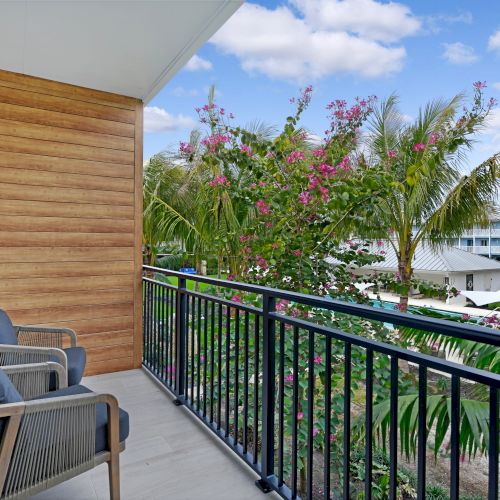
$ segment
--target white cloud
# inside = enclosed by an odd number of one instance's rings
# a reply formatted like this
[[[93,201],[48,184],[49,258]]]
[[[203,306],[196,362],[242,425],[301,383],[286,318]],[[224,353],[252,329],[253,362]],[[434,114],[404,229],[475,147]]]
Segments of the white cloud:
[[[500,29],[493,34],[489,37],[488,44],[488,49],[490,50],[499,51],[500,53]]]
[[[500,82],[496,82],[491,85],[493,89],[494,88],[496,90],[500,91]]]
[[[173,89],[171,93],[176,97],[195,97],[199,95],[199,91],[196,89],[191,89],[185,88],[181,86],[178,86]]]
[[[250,3],[245,3],[212,38],[211,42],[224,52],[236,56],[245,71],[262,73],[272,78],[303,82],[308,82],[331,74],[348,73],[369,77],[381,77],[401,70],[406,54],[404,47],[387,44],[415,33],[420,28],[420,24],[407,7],[396,3],[383,4],[370,0],[346,0],[342,1],[322,0],[313,3],[302,0],[293,0],[293,6],[298,9],[299,15],[288,6],[280,6],[274,9]],[[360,9],[367,9],[372,13],[366,16]]]
[[[443,45],[444,49],[443,58],[452,64],[459,65],[465,65],[470,64],[477,61],[478,57],[475,53],[474,48],[466,45],[460,42],[456,42],[454,43],[444,43]]]
[[[439,14],[425,17],[424,22],[427,30],[434,34],[438,33],[442,31],[445,25],[450,25],[458,23],[469,24],[473,23],[473,16],[471,12],[467,11],[463,11],[457,14]]]
[[[486,153],[489,155],[497,153],[500,151],[500,108],[494,108],[490,113],[490,114],[486,121],[485,128],[482,132],[486,137],[481,140],[481,144],[479,148],[482,152]]]
[[[212,63],[208,60],[201,57],[197,55],[194,55],[188,62],[185,66],[185,69],[189,71],[208,70],[212,69],[213,67]]]
[[[309,0],[292,0],[292,2],[304,16],[309,25],[317,29],[341,31],[357,34],[364,38],[385,42],[395,42],[406,36],[415,34],[420,28],[421,24],[419,20],[412,15],[410,8],[405,5],[397,3],[382,3],[372,0],[318,0],[313,2]]]
[[[156,106],[144,107],[144,132],[153,132],[170,131],[187,128],[191,128],[195,125],[195,121],[191,117],[180,114],[178,115],[173,115],[169,113],[164,109]]]

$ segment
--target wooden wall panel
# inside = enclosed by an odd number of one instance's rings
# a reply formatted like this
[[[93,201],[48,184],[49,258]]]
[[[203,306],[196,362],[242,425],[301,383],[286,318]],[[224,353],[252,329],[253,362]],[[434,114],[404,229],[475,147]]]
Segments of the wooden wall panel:
[[[141,305],[142,181],[142,102],[127,97],[6,72],[0,70],[0,308],[7,310],[15,322],[21,324],[68,326],[77,332],[80,344],[86,348],[88,357],[87,375],[140,367],[142,342]]]

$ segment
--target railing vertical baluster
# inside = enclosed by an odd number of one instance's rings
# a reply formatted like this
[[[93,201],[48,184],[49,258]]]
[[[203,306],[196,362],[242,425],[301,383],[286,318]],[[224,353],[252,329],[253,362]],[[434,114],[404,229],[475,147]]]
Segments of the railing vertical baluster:
[[[284,480],[283,476],[284,474],[284,415],[285,375],[285,323],[280,321],[279,338],[279,403],[278,426],[278,485],[282,487]]]
[[[223,309],[222,304],[219,304],[218,311],[218,335],[217,339],[218,357],[218,367],[217,371],[218,375],[217,384],[217,429],[220,430],[221,428],[222,401],[222,344],[223,314]]]
[[[204,324],[204,347],[203,354],[204,358],[203,379],[203,417],[206,417],[207,413],[207,381],[208,359],[208,321],[209,323],[208,314],[208,302],[206,299],[204,302],[204,315],[205,319]]]
[[[293,329],[293,379],[292,412],[292,481],[291,479],[292,487],[292,498],[297,498],[298,494],[297,481],[297,471],[298,465],[297,461],[298,443],[298,421],[297,416],[298,412],[299,394],[298,395],[299,386],[298,382],[299,376],[299,359],[298,357],[299,333],[298,327],[294,326]]]
[[[313,494],[313,476],[314,454],[314,449],[313,442],[314,438],[313,434],[314,422],[314,359],[315,355],[314,336],[314,332],[308,329],[308,379],[307,402],[307,498],[312,500]]]
[[[158,353],[157,355],[158,347],[158,324],[157,305],[158,285],[153,283],[153,288],[152,305],[151,303],[152,311],[152,356],[153,370],[156,375],[158,375]]]
[[[187,295],[185,294],[186,288],[186,279],[179,277],[178,280],[178,286],[176,292],[176,353],[177,357],[175,367],[175,389],[178,397],[185,397],[185,390],[184,381],[185,369],[186,323],[186,309]]]
[[[234,360],[235,358],[234,367],[235,372],[234,377],[234,445],[237,445],[239,438],[239,393],[239,377],[240,379],[239,370],[240,329],[239,320],[240,322],[240,310],[236,308],[235,311],[235,353]]]
[[[352,350],[351,344],[345,342],[344,349],[344,411],[343,434],[343,481],[343,496],[344,500],[349,500],[350,496],[350,460],[351,426],[351,378],[352,368],[351,364]]]
[[[231,355],[231,307],[228,306],[226,309],[226,329],[225,342],[226,346],[225,353],[225,418],[225,437],[227,438],[230,433],[230,371],[231,365],[230,361]]]
[[[249,395],[248,387],[249,381],[249,315],[248,311],[245,311],[244,330],[244,361],[243,388],[244,392],[243,401],[243,449],[243,453],[246,454],[248,450],[248,417]]]
[[[153,322],[152,313],[152,306],[153,296],[152,287],[153,287],[152,283],[149,283],[148,292],[148,306],[147,304],[148,310],[148,362],[151,370],[153,369],[152,362],[152,320]]]
[[[172,290],[170,290],[169,297],[170,303],[169,307],[170,313],[170,324],[169,339],[170,343],[169,362],[169,383],[172,388],[174,385],[174,372],[176,364],[174,360],[176,353],[175,349],[176,349],[175,331],[176,326],[175,319],[175,292]]]
[[[263,355],[262,410],[262,473],[260,482],[260,486],[265,489],[269,488],[267,481],[270,476],[274,475],[274,463],[275,441],[274,437],[275,421],[275,324],[275,320],[269,317],[270,313],[275,311],[275,298],[267,294],[263,294]]]
[[[418,383],[419,393],[419,398],[418,402],[419,406],[418,421],[418,453],[417,458],[418,462],[417,467],[418,472],[417,479],[417,500],[425,500],[426,494],[426,455],[427,433],[427,425],[426,421],[427,417],[427,370],[425,366],[421,365],[419,367],[419,379]]]
[[[395,356],[391,356],[390,391],[390,469],[389,492],[389,496],[390,500],[396,500],[397,496],[397,481],[398,459],[397,453],[398,445],[398,364],[398,358]]]
[[[365,397],[366,401],[365,424],[365,499],[370,500],[372,497],[372,489],[373,475],[372,471],[373,467],[373,351],[370,349],[366,349],[366,393]]]
[[[451,431],[450,440],[451,444],[450,465],[451,469],[450,480],[450,500],[459,500],[459,484],[460,434],[460,379],[457,375],[452,375],[451,388]]]
[[[211,341],[210,364],[211,368],[210,379],[210,423],[213,423],[214,419],[214,398],[215,376],[215,304],[213,301],[211,304]]]
[[[260,335],[259,316],[255,315],[255,323],[254,336],[255,334],[254,345],[255,349],[254,354],[254,381],[253,385],[254,389],[254,400],[253,423],[253,463],[257,465],[258,459],[258,429],[259,421],[258,423],[259,413],[259,387],[260,343],[259,339]]]
[[[189,295],[186,294],[186,301],[185,306],[186,310],[184,319],[183,320],[185,324],[185,330],[184,353],[184,394],[186,402],[190,401],[189,400],[189,332],[190,304]]]
[[[489,471],[488,494],[488,500],[498,500],[499,494],[499,470],[498,472],[499,460],[499,406],[498,389],[494,387],[490,387],[489,415],[490,423],[489,459]]]
[[[331,448],[330,438],[331,430],[331,338],[326,336],[325,343],[325,385],[324,389],[325,393],[324,397],[325,411],[324,451],[324,483],[323,487],[325,500],[330,500],[330,470]]]
[[[197,325],[197,339],[196,346],[197,357],[196,380],[196,398],[197,402],[196,404],[198,413],[200,410],[200,395],[201,377],[200,373],[201,367],[201,359],[202,341],[201,326],[202,306],[201,297],[198,297],[198,306],[197,310],[198,314],[197,316],[198,320]]]
[[[194,396],[195,368],[195,345],[196,327],[195,329],[196,321],[196,299],[193,295],[192,299],[191,312],[191,338],[190,361],[190,401],[193,406],[195,400]]]
[[[167,342],[166,337],[167,330],[166,327],[166,314],[165,295],[166,289],[163,285],[161,288],[161,338],[160,361],[161,359],[160,368],[160,374],[162,382],[165,382],[166,365],[166,361],[165,348]]]

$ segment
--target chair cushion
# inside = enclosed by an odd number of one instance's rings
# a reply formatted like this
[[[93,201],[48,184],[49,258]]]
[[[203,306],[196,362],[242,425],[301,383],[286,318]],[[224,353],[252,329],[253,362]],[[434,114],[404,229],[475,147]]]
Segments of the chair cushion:
[[[67,354],[68,370],[68,386],[76,385],[80,383],[86,366],[86,350],[82,347],[71,347],[63,350]],[[50,386],[50,390],[54,390],[57,386],[56,383],[55,374],[51,374]],[[51,357],[51,361],[57,362],[59,358]]]
[[[110,449],[107,442],[107,425],[108,421],[107,412],[107,405],[103,403],[99,403],[96,407],[96,453]],[[66,388],[51,392],[35,398],[33,399],[43,399],[81,394],[92,393],[93,391],[82,385],[75,385]],[[120,408],[119,413],[119,437],[121,443],[126,440],[129,434],[129,417],[128,413]]]
[[[15,403],[22,402],[23,399],[12,382],[4,371],[0,368],[0,404]],[[0,418],[0,439],[3,434],[4,429],[7,419],[8,418]]]
[[[5,311],[0,309],[0,344],[17,345],[17,336],[15,330],[9,317]]]

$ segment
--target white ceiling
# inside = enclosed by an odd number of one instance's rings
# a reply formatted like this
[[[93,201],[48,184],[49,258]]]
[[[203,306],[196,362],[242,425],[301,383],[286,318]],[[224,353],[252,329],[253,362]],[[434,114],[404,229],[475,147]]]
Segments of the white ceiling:
[[[138,98],[149,101],[240,6],[244,0],[99,0],[66,0],[62,1],[32,0],[0,0],[0,69],[7,70]]]

